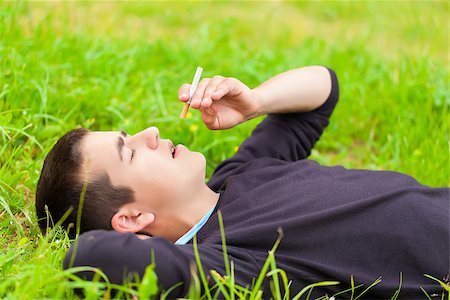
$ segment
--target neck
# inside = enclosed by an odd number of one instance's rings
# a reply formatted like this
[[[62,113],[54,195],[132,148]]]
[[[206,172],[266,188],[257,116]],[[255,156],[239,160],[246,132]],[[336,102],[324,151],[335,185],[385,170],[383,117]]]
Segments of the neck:
[[[180,215],[180,219],[184,220],[189,227],[189,229],[199,222],[204,215],[212,208],[217,204],[219,198],[219,194],[213,191],[204,183],[202,190],[201,188],[195,198],[191,201],[187,202],[183,209],[187,210]]]
[[[161,212],[160,217],[156,216],[156,220],[161,222],[155,222],[154,226],[159,228],[153,228],[153,231],[157,230],[163,232],[162,236],[174,242],[177,240],[199,222],[206,213],[217,204],[220,195],[211,190],[207,185],[203,183],[202,186],[195,188],[191,192],[185,191],[181,202],[176,203],[176,207],[170,207],[165,213]]]

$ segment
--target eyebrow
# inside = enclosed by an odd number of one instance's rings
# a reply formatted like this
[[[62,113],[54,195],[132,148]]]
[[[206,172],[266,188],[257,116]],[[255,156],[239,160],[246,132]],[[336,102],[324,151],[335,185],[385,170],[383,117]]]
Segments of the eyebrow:
[[[117,144],[116,145],[120,160],[121,161],[123,161],[123,157],[122,153],[123,153],[124,142],[123,138],[119,136],[117,142]]]
[[[124,142],[123,138],[119,136],[116,145],[120,160],[121,161],[123,161],[123,157],[122,153],[123,153]],[[119,130],[120,134],[124,137],[127,137],[128,135],[128,133],[123,130]]]

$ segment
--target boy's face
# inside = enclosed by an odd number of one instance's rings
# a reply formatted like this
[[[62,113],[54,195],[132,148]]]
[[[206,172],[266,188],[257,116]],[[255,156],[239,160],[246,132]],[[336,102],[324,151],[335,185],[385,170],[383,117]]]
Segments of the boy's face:
[[[132,189],[137,203],[141,208],[153,209],[163,205],[170,204],[165,202],[178,202],[183,196],[183,192],[197,186],[200,182],[204,184],[206,164],[204,156],[198,152],[192,152],[182,145],[174,146],[170,140],[159,138],[159,130],[155,127],[150,127],[132,136],[122,132],[90,132],[81,143],[84,165],[89,174],[100,174],[105,171],[109,176],[114,186],[125,186]]]

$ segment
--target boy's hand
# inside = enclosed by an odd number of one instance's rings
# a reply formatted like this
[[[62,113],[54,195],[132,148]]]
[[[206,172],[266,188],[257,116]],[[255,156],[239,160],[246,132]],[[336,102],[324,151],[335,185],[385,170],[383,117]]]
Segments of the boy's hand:
[[[212,78],[204,78],[198,85],[196,90],[191,99],[190,106],[201,111],[203,121],[208,128],[212,130],[227,129],[235,126],[247,120],[257,116],[258,106],[254,92],[241,82],[234,78],[227,78],[220,76],[215,76]],[[190,84],[183,84],[179,90],[179,100],[186,103],[189,99],[189,94]]]
[[[150,239],[151,237],[147,235],[141,234],[136,234],[137,237],[142,240]]]

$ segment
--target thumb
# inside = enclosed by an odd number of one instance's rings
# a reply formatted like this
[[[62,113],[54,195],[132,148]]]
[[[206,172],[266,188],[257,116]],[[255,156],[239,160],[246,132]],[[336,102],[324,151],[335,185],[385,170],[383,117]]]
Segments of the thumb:
[[[202,117],[202,119],[204,123],[207,127],[208,128],[212,130],[220,129],[220,123],[218,118],[217,113],[213,108],[209,107],[207,108],[201,109]]]

